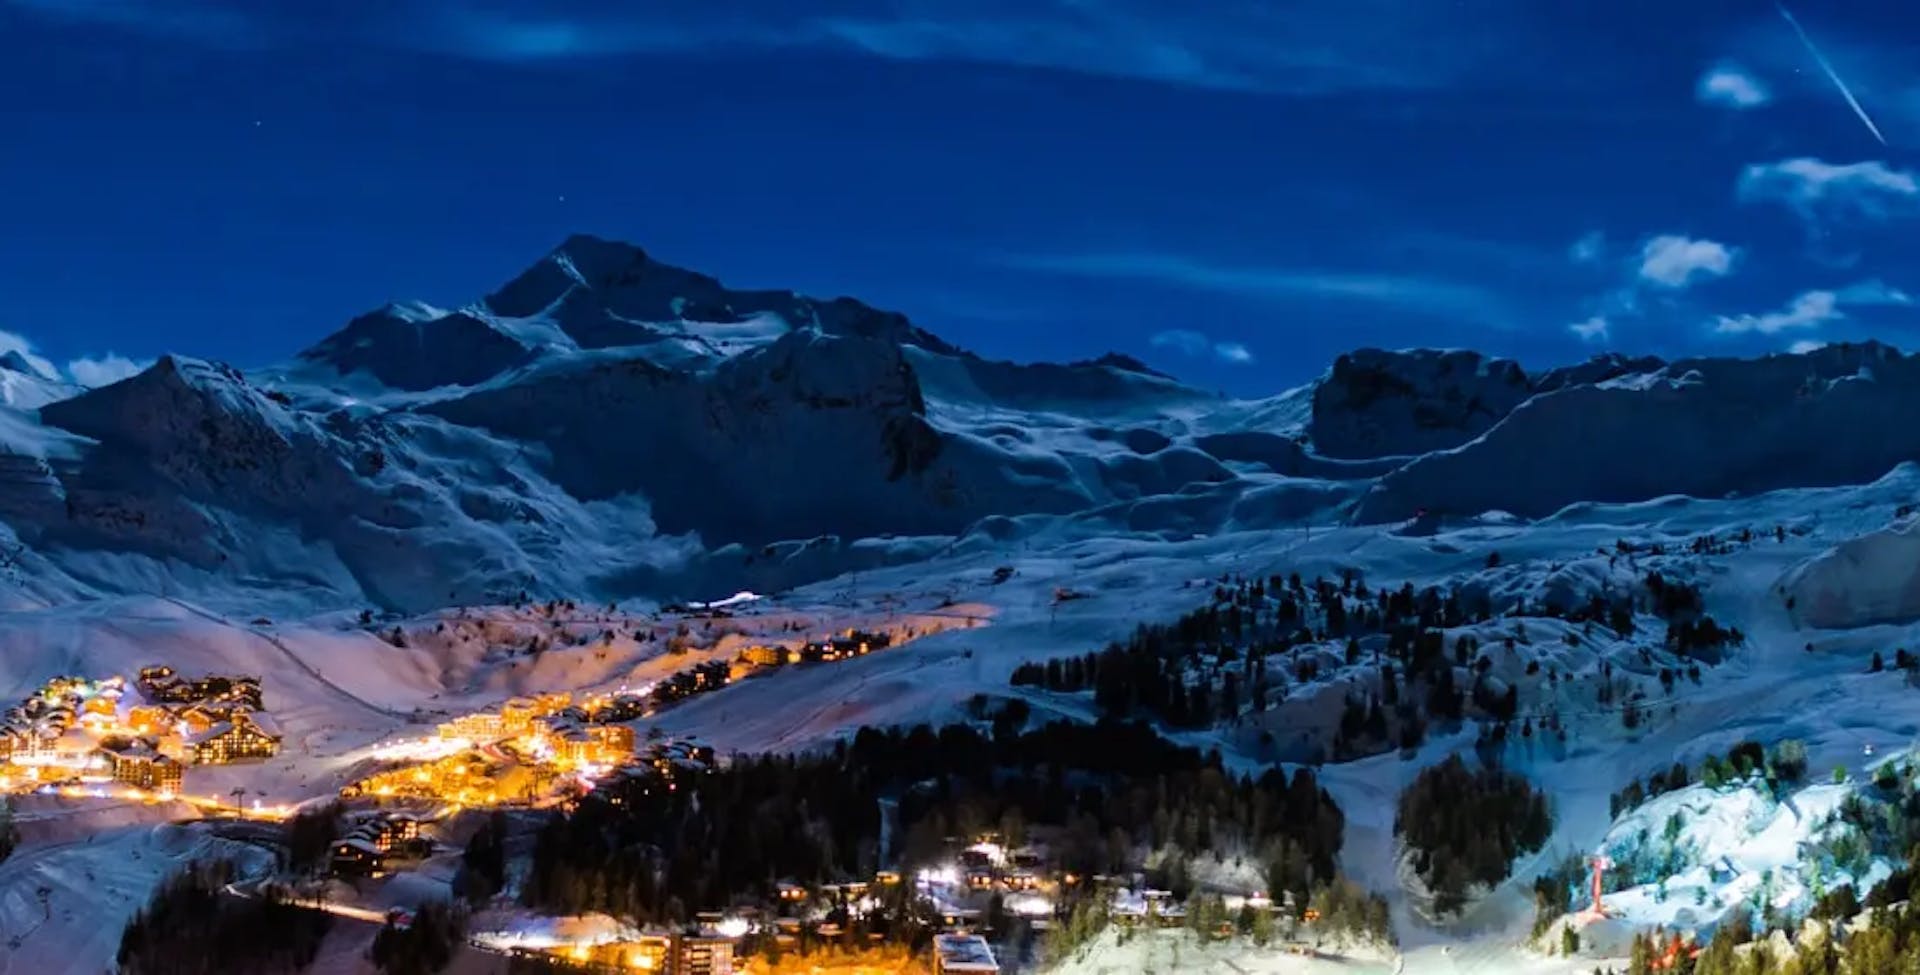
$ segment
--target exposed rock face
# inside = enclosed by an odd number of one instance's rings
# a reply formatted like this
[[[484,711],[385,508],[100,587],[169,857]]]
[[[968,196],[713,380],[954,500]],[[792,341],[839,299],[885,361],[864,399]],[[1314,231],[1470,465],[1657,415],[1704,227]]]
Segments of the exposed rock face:
[[[1501,510],[1528,517],[1544,516],[1576,502],[1632,502],[1673,494],[1714,497],[1800,486],[1826,486],[1873,481],[1902,462],[1920,459],[1920,425],[1886,421],[1920,410],[1920,361],[1878,344],[1830,346],[1808,355],[1778,355],[1756,360],[1706,359],[1676,361],[1653,373],[1627,375],[1595,385],[1574,385],[1533,397],[1479,438],[1457,448],[1423,456],[1385,476],[1355,511],[1359,521],[1398,521],[1422,509],[1455,514]]]
[[[910,324],[902,314],[877,310],[851,298],[817,299],[781,290],[732,290],[713,277],[655,261],[639,247],[579,234],[485,299],[483,305],[494,314],[512,318],[532,317],[563,307],[568,314],[552,316],[564,331],[579,332],[572,324],[599,315],[636,323],[685,321],[722,324],[739,323],[757,315],[775,314],[793,328],[815,327],[832,335],[875,338],[911,344],[946,354],[961,354],[961,350]]]
[[[533,360],[536,350],[485,319],[466,312],[445,313],[423,305],[392,305],[357,317],[341,330],[301,354],[303,359],[330,364],[341,373],[366,372],[389,388],[412,391],[477,383]]]
[[[899,346],[873,338],[836,336],[810,330],[795,332],[706,373],[674,373],[637,360],[584,361],[550,369],[535,377],[420,408],[421,412],[543,446],[551,458],[550,476],[569,493],[586,501],[637,493],[650,499],[653,517],[666,532],[697,532],[708,542],[762,543],[814,534],[953,531],[983,512],[980,505],[1016,492],[1011,469],[983,458],[947,455],[951,439],[928,423],[923,393]],[[1075,499],[1070,488],[1052,487],[1036,494],[1062,507]]]
[[[1400,352],[1365,349],[1341,356],[1314,392],[1309,433],[1316,450],[1326,457],[1352,459],[1414,455],[1455,447],[1485,432],[1535,391],[1527,373],[1512,360],[1486,358],[1476,352],[1423,350]]]

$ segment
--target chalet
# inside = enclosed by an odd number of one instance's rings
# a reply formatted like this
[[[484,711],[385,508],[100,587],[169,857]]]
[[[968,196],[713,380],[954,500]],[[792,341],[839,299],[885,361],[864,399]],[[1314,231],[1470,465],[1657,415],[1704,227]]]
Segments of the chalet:
[[[150,666],[140,670],[137,683],[143,697],[152,704],[186,704],[203,703],[245,707],[257,710],[264,707],[260,677],[243,675],[206,675],[190,679],[184,678],[168,666]]]
[[[784,647],[760,645],[754,645],[747,648],[743,655],[747,662],[755,666],[764,667],[777,667],[787,662],[787,651]]]
[[[589,710],[589,719],[596,722],[605,723],[628,721],[643,717],[650,713],[651,709],[648,698],[642,695],[630,692],[620,692]]]
[[[382,854],[394,855],[420,853],[426,845],[421,838],[421,821],[406,814],[389,813],[377,816],[357,824],[348,834],[370,840]]]
[[[218,724],[226,722],[231,715],[231,711],[196,703],[171,711],[174,726],[183,730],[182,737],[189,737],[203,733]]]
[[[114,701],[106,697],[94,696],[86,699],[81,706],[80,720],[83,725],[90,727],[110,727],[117,721],[117,709]]]
[[[330,864],[334,874],[344,876],[381,877],[386,871],[388,855],[382,852],[372,840],[359,836],[348,836],[335,841],[331,849]]]
[[[179,763],[160,753],[151,739],[117,737],[107,739],[102,743],[101,752],[106,758],[114,779],[138,788],[156,792],[180,793],[184,769]]]
[[[634,749],[634,731],[628,726],[616,724],[585,724],[573,719],[550,717],[541,720],[537,725],[552,747],[555,757],[573,764],[616,764],[631,757]]]
[[[166,708],[156,705],[138,705],[129,709],[126,721],[128,726],[141,735],[163,735],[173,728],[175,721],[173,714]]]
[[[872,633],[850,628],[843,635],[823,641],[806,643],[799,649],[799,662],[830,662],[864,655],[891,645],[891,636],[886,633]]]
[[[461,716],[438,725],[438,737],[445,739],[463,739],[476,742],[492,742],[507,737],[502,716],[491,711]]]
[[[223,764],[242,760],[271,758],[278,753],[282,737],[276,724],[267,716],[245,711],[234,711],[227,720],[216,723],[187,739],[187,752],[195,764]]]
[[[331,852],[332,870],[338,875],[377,877],[385,873],[391,859],[419,856],[430,852],[430,844],[420,836],[420,820],[409,816],[397,814],[384,814],[359,822],[333,844]]]

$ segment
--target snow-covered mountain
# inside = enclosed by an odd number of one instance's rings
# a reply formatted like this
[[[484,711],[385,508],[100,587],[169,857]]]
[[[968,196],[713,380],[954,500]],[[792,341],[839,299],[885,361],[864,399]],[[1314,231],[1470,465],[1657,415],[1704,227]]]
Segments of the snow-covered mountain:
[[[22,694],[56,672],[119,673],[162,658],[186,669],[267,673],[274,709],[303,744],[265,783],[292,802],[331,792],[355,756],[419,718],[542,691],[616,688],[677,666],[663,644],[684,623],[725,648],[859,626],[921,630],[907,645],[829,666],[789,668],[662,711],[653,725],[739,752],[811,748],[863,725],[957,719],[974,696],[1023,699],[1036,713],[1083,719],[1098,710],[1098,692],[1011,681],[1018,668],[1084,656],[1136,629],[1209,606],[1254,620],[1244,660],[1206,643],[1182,678],[1239,671],[1259,653],[1261,678],[1166,732],[1257,773],[1280,761],[1312,760],[1348,819],[1340,870],[1391,899],[1411,971],[1500,971],[1525,938],[1534,877],[1600,843],[1687,851],[1690,913],[1657,882],[1621,892],[1627,922],[1677,923],[1745,890],[1718,874],[1805,866],[1782,852],[1822,834],[1797,808],[1862,789],[1887,746],[1913,738],[1911,686],[1874,657],[1920,641],[1920,435],[1897,420],[1920,405],[1920,360],[1872,343],[1753,360],[1600,358],[1542,372],[1464,350],[1354,351],[1312,384],[1260,400],[1223,399],[1116,354],[1069,364],[992,362],[857,300],[735,289],[617,243],[579,236],[486,297],[458,310],[399,303],[362,315],[283,365],[245,371],[179,354],[97,390],[62,385],[19,355],[0,360],[0,686]],[[1393,798],[1423,766],[1467,750],[1497,754],[1553,797],[1554,839],[1468,907],[1452,933],[1418,916],[1402,867]],[[1751,788],[1692,787],[1631,810],[1609,804],[1624,783],[1758,739],[1801,738],[1814,768],[1860,779],[1762,803]],[[61,905],[106,895],[51,883],[90,848],[53,841],[87,828],[55,809],[0,880],[10,892],[57,885]],[[1422,674],[1386,666],[1409,616],[1434,621]],[[733,618],[695,622],[650,603],[710,598],[744,589]],[[582,604],[636,600],[565,624],[518,593]],[[172,840],[135,820],[104,850],[164,852]],[[53,925],[28,946],[38,959],[66,951],[72,926]],[[30,897],[0,897],[0,920],[42,916]],[[1603,952],[1524,969],[1559,974],[1590,970]]]
[[[1046,530],[1175,538],[1320,521],[1386,522],[1502,511],[1537,519],[1572,504],[1868,482],[1920,454],[1920,433],[1871,418],[1903,414],[1919,394],[1920,362],[1880,345],[1843,346],[1753,361],[1602,358],[1540,373],[1471,352],[1362,350],[1341,358],[1319,382],[1266,400],[1238,401],[1195,390],[1121,355],[1068,364],[991,362],[858,300],[729,288],[713,278],[660,262],[630,244],[574,236],[493,293],[460,310],[398,303],[359,316],[285,365],[248,372],[176,355],[100,390],[68,388],[18,362],[0,361],[0,515],[19,542],[9,572],[27,602],[168,588],[209,599],[271,597],[308,607],[372,604],[413,611],[521,592],[670,599],[745,586],[780,589],[864,566],[908,563],[982,533],[1005,542]]]

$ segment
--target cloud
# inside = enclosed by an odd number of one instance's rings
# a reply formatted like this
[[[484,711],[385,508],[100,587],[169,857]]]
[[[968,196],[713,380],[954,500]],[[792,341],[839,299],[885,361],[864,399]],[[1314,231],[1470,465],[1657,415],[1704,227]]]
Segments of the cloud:
[[[1792,329],[1813,328],[1843,316],[1836,293],[1825,290],[1816,290],[1802,293],[1791,300],[1784,309],[1756,315],[1750,314],[1730,317],[1724,316],[1719,319],[1715,331],[1725,334],[1755,333],[1769,335]]]
[[[48,360],[35,351],[33,343],[28,339],[16,333],[0,330],[0,355],[16,354],[32,368],[46,378],[53,378],[59,375],[58,369]]]
[[[152,364],[151,360],[144,362],[139,362],[112,352],[97,357],[85,356],[70,360],[66,365],[66,372],[76,384],[93,388],[109,385],[137,374]]]
[[[243,5],[189,0],[183,2],[155,3],[144,0],[0,0],[0,9],[13,8],[65,22],[102,24],[155,35],[181,38],[207,44],[227,46],[258,42],[255,19]]]
[[[1837,295],[1842,303],[1857,305],[1885,305],[1902,306],[1912,304],[1913,300],[1909,294],[1897,288],[1892,287],[1877,279],[1872,279],[1844,287],[1838,291]]]
[[[1607,318],[1595,315],[1583,321],[1570,324],[1567,328],[1584,342],[1604,342],[1610,338],[1610,325]]]
[[[1637,274],[1641,280],[1666,289],[1681,289],[1687,287],[1697,278],[1722,277],[1731,272],[1736,254],[1735,250],[1714,241],[1669,234],[1652,237],[1643,245]]]
[[[1236,342],[1221,342],[1215,344],[1214,349],[1215,354],[1224,361],[1239,364],[1251,363],[1254,357],[1248,348],[1243,344]]]
[[[1829,343],[1819,340],[1797,340],[1790,345],[1788,350],[1791,354],[1802,355],[1814,352],[1825,347]]]
[[[1503,298],[1485,289],[1467,284],[1412,275],[1308,268],[1242,267],[1213,264],[1174,255],[1147,253],[1087,253],[1059,255],[1016,255],[1002,259],[1007,265],[1027,270],[1094,278],[1130,279],[1262,300],[1316,298],[1377,304],[1460,317],[1502,317]]]
[[[1837,290],[1810,290],[1797,295],[1783,308],[1772,312],[1720,317],[1714,331],[1724,334],[1752,334],[1771,335],[1790,330],[1814,329],[1846,317],[1844,306],[1907,305],[1913,303],[1910,296],[1879,281],[1866,281]]]
[[[1212,357],[1231,364],[1247,364],[1253,361],[1252,353],[1242,344],[1235,342],[1215,341],[1199,331],[1185,329],[1176,329],[1156,333],[1150,339],[1150,344],[1156,347],[1169,349],[1191,357]]]
[[[1596,229],[1580,237],[1570,247],[1568,253],[1569,260],[1577,264],[1598,264],[1604,259],[1606,244],[1604,234]]]
[[[1746,202],[1778,202],[1790,208],[1807,221],[1850,218],[1879,221],[1920,211],[1920,184],[1911,171],[1895,169],[1878,160],[1835,165],[1813,157],[1801,157],[1746,166],[1737,185],[1738,198]]]
[[[1737,109],[1749,109],[1767,104],[1773,98],[1770,89],[1756,77],[1737,65],[1723,61],[1707,71],[1697,82],[1695,93],[1701,103]]]
[[[1550,58],[1523,45],[1531,5],[1520,0],[1481,0],[1469,30],[1456,13],[1438,5],[1389,0],[1296,0],[1284,5],[1248,0],[1189,5],[1153,0],[737,0],[716,4],[608,3],[603,0],[389,0],[381,5],[214,0],[0,0],[1,4],[52,17],[225,44],[308,47],[318,41],[433,52],[489,62],[560,61],[685,51],[828,50],[901,61],[952,61],[1030,67],[1203,88],[1306,94],[1375,90],[1421,90],[1530,76]]]

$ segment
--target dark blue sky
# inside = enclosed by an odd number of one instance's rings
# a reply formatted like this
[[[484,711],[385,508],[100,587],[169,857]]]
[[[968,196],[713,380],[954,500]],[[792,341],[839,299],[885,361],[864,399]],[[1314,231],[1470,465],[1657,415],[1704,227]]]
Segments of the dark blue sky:
[[[455,305],[482,295],[575,230],[622,238],[733,284],[851,295],[902,311],[951,340],[997,358],[1066,359],[1124,350],[1201,385],[1254,395],[1303,381],[1351,346],[1467,345],[1548,365],[1601,351],[1750,353],[1866,336],[1911,343],[1920,203],[1920,7],[1845,0],[1792,8],[1832,76],[1770,2],[1327,0],[1252,2],[836,0],[621,4],[539,0],[0,0],[0,325],[55,361],[181,351],[255,366],[285,358],[366,309],[402,297]]]

